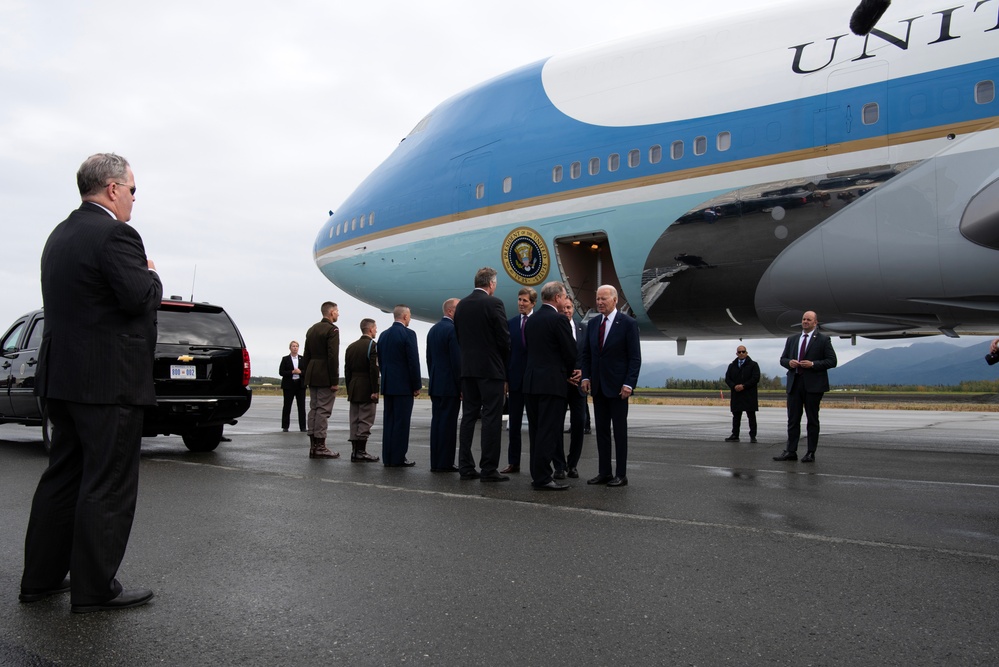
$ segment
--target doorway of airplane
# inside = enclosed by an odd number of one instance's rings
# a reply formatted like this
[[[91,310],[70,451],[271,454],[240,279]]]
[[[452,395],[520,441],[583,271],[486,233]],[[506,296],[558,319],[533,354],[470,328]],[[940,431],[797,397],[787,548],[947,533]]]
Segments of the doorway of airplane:
[[[607,284],[612,285],[618,290],[618,308],[623,312],[630,312],[626,298],[621,288],[608,239],[602,230],[555,238],[555,254],[559,270],[566,284],[569,296],[573,301],[576,312],[582,320],[586,321],[596,313],[596,289],[601,285]]]

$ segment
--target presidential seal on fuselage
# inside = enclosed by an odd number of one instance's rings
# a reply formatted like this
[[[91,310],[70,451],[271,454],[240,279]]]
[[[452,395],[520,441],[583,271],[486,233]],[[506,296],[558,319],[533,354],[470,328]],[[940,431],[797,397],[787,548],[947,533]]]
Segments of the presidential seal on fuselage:
[[[526,286],[534,286],[543,282],[549,273],[550,256],[547,247],[542,237],[532,229],[526,228],[518,228],[507,235],[502,246],[502,263],[508,275],[515,281]]]

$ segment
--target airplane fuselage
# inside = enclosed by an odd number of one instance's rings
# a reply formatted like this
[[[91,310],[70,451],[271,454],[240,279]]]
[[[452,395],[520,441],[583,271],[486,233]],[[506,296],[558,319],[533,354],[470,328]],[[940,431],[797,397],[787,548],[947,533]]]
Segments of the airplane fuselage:
[[[468,293],[475,269],[491,265],[501,272],[497,292],[513,312],[519,286],[565,280],[580,313],[593,312],[596,286],[613,283],[646,337],[685,339],[782,336],[800,322],[802,310],[818,310],[825,330],[843,335],[972,334],[999,332],[999,101],[994,93],[999,64],[999,0],[987,0],[956,6],[935,0],[896,3],[867,37],[848,34],[851,2],[799,3],[700,26],[646,34],[525,66],[451,98],[432,111],[324,224],[313,247],[318,268],[342,290],[385,310],[407,302],[416,318],[437,320],[443,300]]]

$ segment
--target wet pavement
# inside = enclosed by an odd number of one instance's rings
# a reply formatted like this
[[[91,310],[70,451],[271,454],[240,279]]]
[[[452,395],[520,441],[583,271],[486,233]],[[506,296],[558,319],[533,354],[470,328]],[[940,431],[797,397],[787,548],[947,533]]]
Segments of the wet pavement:
[[[308,460],[305,434],[279,432],[280,398],[260,397],[215,453],[189,454],[178,437],[144,439],[138,513],[120,577],[126,585],[152,587],[157,597],[141,609],[85,615],[70,615],[68,595],[24,606],[16,600],[30,496],[45,463],[37,430],[15,425],[0,426],[0,592],[0,665],[302,665],[357,664],[485,665],[724,664],[829,665],[998,664],[999,652],[999,414],[823,409],[823,434],[815,465],[771,461],[782,448],[783,410],[765,408],[760,414],[760,444],[725,443],[730,417],[723,407],[631,406],[629,486],[615,489],[584,484],[596,471],[595,436],[587,436],[579,478],[563,493],[533,491],[526,470],[504,484],[487,484],[429,472],[429,401],[416,401],[410,452],[418,467],[403,469],[347,461],[346,402],[337,399],[329,445],[345,457],[335,461]]]

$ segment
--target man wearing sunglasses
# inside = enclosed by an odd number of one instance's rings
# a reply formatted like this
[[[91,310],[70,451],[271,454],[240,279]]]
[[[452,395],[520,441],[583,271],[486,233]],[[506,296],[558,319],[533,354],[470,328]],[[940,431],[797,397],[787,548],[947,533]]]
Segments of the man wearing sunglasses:
[[[728,442],[739,442],[739,438],[741,422],[743,412],[747,413],[749,429],[750,443],[756,443],[757,429],[756,413],[758,409],[758,394],[757,389],[760,378],[760,369],[758,364],[749,357],[745,346],[739,345],[736,351],[737,357],[729,366],[726,373],[725,380],[731,391],[730,400],[730,407],[733,417],[731,435],[724,440]]]
[[[71,589],[71,611],[79,613],[127,608],[145,604],[154,594],[148,589],[125,590],[115,577],[127,546],[136,504],[144,406],[156,406],[153,378],[153,361],[156,338],[156,314],[163,290],[152,261],[147,259],[140,234],[129,225],[136,187],[133,172],[124,158],[110,153],[90,156],[78,170],[77,181],[83,204],[51,232],[41,255],[41,287],[46,318],[36,378],[36,394],[43,399],[53,432],[49,465],[41,477],[32,504],[25,545],[25,560],[19,600],[28,604]]]

